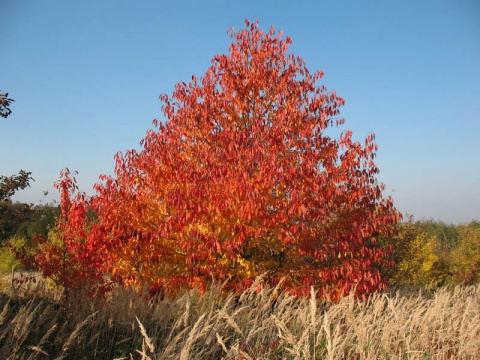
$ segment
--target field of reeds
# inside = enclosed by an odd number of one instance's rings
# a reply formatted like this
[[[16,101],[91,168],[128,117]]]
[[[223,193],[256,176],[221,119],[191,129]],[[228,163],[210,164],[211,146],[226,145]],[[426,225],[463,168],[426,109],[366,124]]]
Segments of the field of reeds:
[[[221,288],[213,288],[204,294],[189,290],[175,299],[153,300],[122,288],[115,289],[106,300],[88,300],[71,295],[68,302],[56,300],[45,291],[31,290],[32,294],[4,291],[0,295],[0,359],[281,359],[480,359],[480,286],[442,288],[435,291],[403,288],[373,295],[365,301],[355,300],[351,295],[336,303],[330,303],[311,298],[294,299],[277,289],[258,286],[238,296],[221,294]]]

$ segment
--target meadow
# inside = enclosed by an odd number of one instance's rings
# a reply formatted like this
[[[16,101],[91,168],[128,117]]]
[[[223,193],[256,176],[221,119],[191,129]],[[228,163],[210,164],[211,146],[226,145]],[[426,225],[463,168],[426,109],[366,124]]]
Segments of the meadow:
[[[70,297],[68,302],[56,300],[59,296],[43,284],[30,285],[14,291],[7,284],[0,296],[0,359],[253,359],[474,359],[480,357],[480,285],[443,287],[436,290],[406,286],[371,295],[366,301],[355,300],[351,295],[337,302],[327,302],[314,298],[294,298],[276,288],[265,287],[259,279],[257,285],[238,296],[223,293],[220,287],[215,287],[202,294],[195,290],[186,291],[174,299],[152,299],[124,288],[117,288],[104,299],[87,300],[79,295]]]
[[[267,32],[246,18],[244,30],[228,29],[231,42],[227,54],[215,55],[204,76],[177,83],[172,94],[160,94],[162,115],[140,141],[141,151],[129,150],[115,154],[114,175],[100,175],[91,197],[79,189],[76,180],[79,171],[64,168],[55,187],[59,192],[60,206],[13,203],[14,192],[30,187],[31,173],[20,169],[19,175],[0,176],[0,271],[3,283],[0,293],[0,359],[469,359],[480,358],[480,222],[454,225],[403,217],[377,177],[375,132],[358,142],[350,129],[337,133],[336,128],[346,123],[340,110],[346,100],[320,83],[325,73],[308,69],[304,60],[288,51],[293,39],[272,27]],[[11,114],[9,93],[0,93],[0,116],[6,118]],[[13,281],[18,273],[39,274],[35,281]]]

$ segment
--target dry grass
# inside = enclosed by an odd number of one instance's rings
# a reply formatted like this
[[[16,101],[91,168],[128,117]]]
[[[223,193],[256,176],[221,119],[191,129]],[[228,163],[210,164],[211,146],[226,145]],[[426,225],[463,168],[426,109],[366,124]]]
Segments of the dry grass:
[[[277,288],[264,288],[259,291],[247,291],[239,297],[222,295],[217,287],[202,295],[195,291],[186,292],[178,299],[167,299],[160,302],[148,301],[134,293],[124,289],[118,289],[112,293],[110,298],[102,301],[83,301],[71,299],[69,307],[44,297],[24,298],[0,294],[0,359],[253,359],[469,359],[480,358],[480,286],[470,287],[443,288],[435,292],[402,289],[372,296],[364,303],[348,297],[337,303],[327,303],[314,299],[295,299],[286,295]]]

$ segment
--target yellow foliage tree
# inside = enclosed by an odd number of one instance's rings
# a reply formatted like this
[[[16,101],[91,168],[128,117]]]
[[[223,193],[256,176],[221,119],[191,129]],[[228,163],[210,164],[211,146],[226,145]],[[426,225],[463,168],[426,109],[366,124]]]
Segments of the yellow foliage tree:
[[[14,236],[7,241],[0,249],[0,273],[2,274],[9,273],[12,269],[17,270],[24,268],[23,267],[20,261],[16,258],[15,251],[22,249],[26,246],[26,240],[22,237],[18,237]]]
[[[458,226],[459,242],[458,248],[453,251],[451,257],[451,270],[455,282],[466,284],[473,284],[479,281],[480,259],[480,223],[474,222],[469,223],[471,224]]]
[[[394,245],[392,250],[391,257],[395,264],[392,268],[386,270],[387,275],[390,283],[395,285],[402,284],[429,285],[439,280],[437,272],[435,270],[435,265],[438,261],[438,257],[435,252],[438,244],[436,236],[430,236],[420,227],[415,224],[411,221],[400,225],[400,230],[397,236],[393,239],[388,240]]]

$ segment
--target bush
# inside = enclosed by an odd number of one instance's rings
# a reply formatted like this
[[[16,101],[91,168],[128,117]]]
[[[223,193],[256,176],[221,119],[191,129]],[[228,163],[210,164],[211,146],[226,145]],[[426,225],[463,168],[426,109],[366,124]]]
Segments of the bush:
[[[17,271],[25,269],[23,265],[16,257],[16,252],[21,250],[25,248],[26,244],[25,238],[21,237],[13,237],[5,243],[0,249],[0,273],[3,274],[10,273],[13,269]]]

